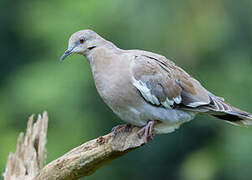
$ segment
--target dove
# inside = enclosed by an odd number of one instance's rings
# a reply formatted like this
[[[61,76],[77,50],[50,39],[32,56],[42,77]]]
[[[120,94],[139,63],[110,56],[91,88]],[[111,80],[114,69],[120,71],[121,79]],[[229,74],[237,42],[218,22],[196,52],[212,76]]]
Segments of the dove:
[[[181,124],[192,120],[198,114],[204,114],[213,116],[230,123],[234,125],[246,126],[252,124],[252,115],[229,104],[221,97],[216,96],[205,88],[194,78],[173,62],[164,56],[154,53],[142,50],[124,50],[119,48],[111,42],[103,38],[95,32],[91,30],[80,30],[72,35],[69,40],[67,49],[60,59],[62,61],[71,54],[76,53],[85,56],[89,63],[91,68],[93,77],[97,91],[103,100],[118,117],[127,124],[126,125],[119,125],[114,128],[115,131],[128,125],[132,125],[141,127],[138,133],[143,136],[146,144],[155,134],[170,133],[179,128]]]

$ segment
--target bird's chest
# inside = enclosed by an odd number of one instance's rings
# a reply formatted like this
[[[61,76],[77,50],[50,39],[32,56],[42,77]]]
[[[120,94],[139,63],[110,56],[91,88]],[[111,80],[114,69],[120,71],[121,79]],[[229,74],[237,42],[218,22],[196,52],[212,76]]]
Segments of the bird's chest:
[[[127,106],[137,103],[135,101],[137,97],[133,97],[135,96],[135,91],[136,91],[131,82],[130,74],[129,69],[129,64],[126,62],[122,60],[115,61],[111,61],[111,59],[107,59],[103,58],[103,63],[97,63],[97,61],[93,63],[92,70],[94,79],[96,87],[98,91],[98,92],[107,105],[114,111],[119,111]]]

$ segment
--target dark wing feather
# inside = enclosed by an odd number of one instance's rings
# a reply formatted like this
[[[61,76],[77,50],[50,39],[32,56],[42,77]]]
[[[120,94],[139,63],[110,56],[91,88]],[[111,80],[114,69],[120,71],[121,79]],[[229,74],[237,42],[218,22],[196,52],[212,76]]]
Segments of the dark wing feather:
[[[248,125],[252,124],[252,115],[246,112],[234,107],[229,104],[225,102],[223,98],[215,96],[204,88],[199,82],[173,63],[164,57],[159,55],[143,51],[139,51],[134,57],[131,68],[132,72],[134,86],[139,90],[145,100],[146,101],[154,105],[163,106],[166,108],[176,108],[183,109],[196,112],[207,112],[212,115],[221,119],[226,120],[234,124],[243,125]]]
[[[205,88],[201,86],[199,82],[186,73],[186,72],[164,57],[160,56],[159,58],[145,55],[139,55],[134,57],[134,60],[132,66],[132,71],[133,77],[135,81],[134,85],[136,86],[143,96],[147,102],[152,102],[152,98],[157,98],[160,105],[167,107],[165,104],[168,103],[171,107],[175,107],[175,105],[182,105],[186,107],[193,108],[203,105],[209,104],[211,99],[209,98],[208,92]],[[147,90],[149,89],[148,93],[143,90]],[[147,89],[143,88],[144,85]],[[159,103],[155,103],[156,105]]]

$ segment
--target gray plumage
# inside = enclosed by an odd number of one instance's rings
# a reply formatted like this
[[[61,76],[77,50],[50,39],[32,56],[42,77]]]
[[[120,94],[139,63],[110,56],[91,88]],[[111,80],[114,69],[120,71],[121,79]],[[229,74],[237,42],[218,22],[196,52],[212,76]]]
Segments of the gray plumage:
[[[172,132],[183,123],[192,120],[196,113],[209,114],[232,123],[232,124],[247,125],[252,124],[252,115],[244,111],[238,109],[225,102],[223,98],[214,95],[208,91],[195,79],[179,67],[165,57],[154,53],[140,50],[124,50],[120,49],[110,42],[104,39],[94,32],[90,30],[83,30],[75,33],[70,37],[68,49],[62,57],[61,60],[72,53],[77,53],[86,56],[90,64],[92,71],[96,87],[100,95],[104,101],[112,110],[116,114],[124,121],[130,124],[141,126],[145,126],[148,121],[158,121],[154,128],[156,133],[165,133]]]

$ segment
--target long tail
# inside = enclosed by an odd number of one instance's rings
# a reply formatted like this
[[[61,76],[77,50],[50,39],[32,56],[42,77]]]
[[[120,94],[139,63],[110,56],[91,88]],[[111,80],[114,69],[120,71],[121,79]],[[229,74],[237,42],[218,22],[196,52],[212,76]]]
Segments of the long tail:
[[[210,114],[215,117],[225,120],[231,124],[243,126],[252,125],[252,114],[250,114],[247,112],[246,112],[234,107],[231,105],[225,102],[223,98],[217,97],[211,94],[211,96],[210,96],[212,100],[211,104],[206,108],[210,110]]]

